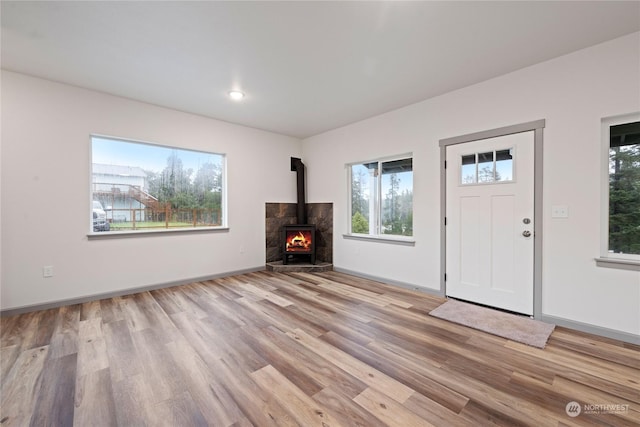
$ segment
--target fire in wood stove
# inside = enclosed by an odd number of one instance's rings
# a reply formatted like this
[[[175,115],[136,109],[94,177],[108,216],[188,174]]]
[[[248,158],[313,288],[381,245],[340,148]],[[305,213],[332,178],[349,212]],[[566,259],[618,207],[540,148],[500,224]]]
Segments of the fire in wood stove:
[[[286,238],[286,252],[309,252],[312,242],[313,238],[310,231],[288,231]]]
[[[315,264],[315,225],[288,225],[283,227],[283,239],[284,243],[283,252],[283,263],[287,264],[289,260],[298,255],[305,255],[310,256],[310,260],[312,264]]]

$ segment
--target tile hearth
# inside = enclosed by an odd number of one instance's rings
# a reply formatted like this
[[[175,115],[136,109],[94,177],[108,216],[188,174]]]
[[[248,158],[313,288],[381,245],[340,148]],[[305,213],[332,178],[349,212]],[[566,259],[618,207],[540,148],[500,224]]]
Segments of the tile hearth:
[[[311,264],[307,262],[291,262],[285,266],[281,260],[266,263],[266,270],[269,271],[284,273],[289,272],[324,272],[333,270],[333,264],[331,263],[319,261],[315,264]]]

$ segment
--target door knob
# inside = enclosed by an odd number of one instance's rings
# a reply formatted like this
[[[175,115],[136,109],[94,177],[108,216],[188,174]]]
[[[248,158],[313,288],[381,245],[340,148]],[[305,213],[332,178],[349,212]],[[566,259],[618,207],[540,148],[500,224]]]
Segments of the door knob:
[[[523,231],[522,235],[525,237],[529,237],[531,236],[531,232],[528,230],[524,230],[526,231]]]

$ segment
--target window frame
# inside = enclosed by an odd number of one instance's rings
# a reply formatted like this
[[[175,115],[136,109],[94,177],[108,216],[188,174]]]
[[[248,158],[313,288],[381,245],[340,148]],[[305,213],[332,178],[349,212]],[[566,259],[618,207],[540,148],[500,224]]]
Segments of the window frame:
[[[227,154],[213,151],[207,151],[200,149],[194,149],[134,139],[94,133],[90,133],[89,138],[88,185],[89,203],[88,216],[88,231],[87,236],[90,240],[97,239],[104,239],[124,237],[172,234],[214,232],[225,232],[229,230],[228,223],[228,203]],[[220,207],[221,225],[211,226],[183,227],[148,229],[126,230],[114,232],[101,232],[93,230],[92,203],[94,199],[93,190],[94,186],[93,147],[93,138],[103,139],[135,144],[144,145],[165,149],[208,154],[221,157],[221,192]]]
[[[508,150],[511,157],[512,164],[511,165],[511,179],[506,180],[495,180],[496,175],[498,172],[497,164],[498,160],[496,158],[498,152],[507,151],[507,149],[493,150],[493,160],[492,164],[493,168],[493,176],[491,181],[479,181],[479,168],[480,162],[478,161],[479,155],[488,153],[490,152],[479,153],[481,152],[470,152],[461,156],[458,160],[459,171],[458,175],[458,186],[465,187],[510,184],[517,183],[517,161],[516,163],[517,152],[515,147],[510,147]],[[462,174],[463,164],[463,158],[473,156],[475,159],[475,182],[465,182]]]
[[[373,200],[374,210],[376,215],[375,234],[354,233],[352,230],[352,220],[353,216],[352,207],[352,195],[353,185],[352,166],[374,163],[378,163],[378,170],[382,170],[382,163],[411,159],[412,165],[412,184],[411,189],[413,194],[414,185],[413,168],[414,158],[413,153],[405,153],[397,155],[382,157],[364,161],[350,162],[345,165],[347,178],[347,233],[343,234],[344,238],[349,239],[375,241],[413,246],[415,243],[415,233],[410,236],[389,234],[385,234],[381,232],[382,226],[382,211],[383,207],[382,180],[382,174],[378,174],[375,194],[376,198]]]
[[[609,206],[610,202],[609,193],[609,185],[610,173],[609,169],[610,149],[610,127],[632,122],[640,121],[640,112],[633,113],[608,117],[601,119],[601,217],[600,256],[596,259],[598,266],[625,269],[640,270],[640,254],[635,254],[613,253],[609,252]]]

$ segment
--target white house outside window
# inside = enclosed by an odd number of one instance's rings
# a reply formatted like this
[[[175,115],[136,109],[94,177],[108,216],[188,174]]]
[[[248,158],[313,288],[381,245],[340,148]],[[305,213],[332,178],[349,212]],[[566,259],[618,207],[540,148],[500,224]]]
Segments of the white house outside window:
[[[185,230],[225,227],[225,156],[221,154],[170,147],[100,136],[91,136],[91,213],[90,232],[97,233],[140,232],[172,230],[178,229]]]

